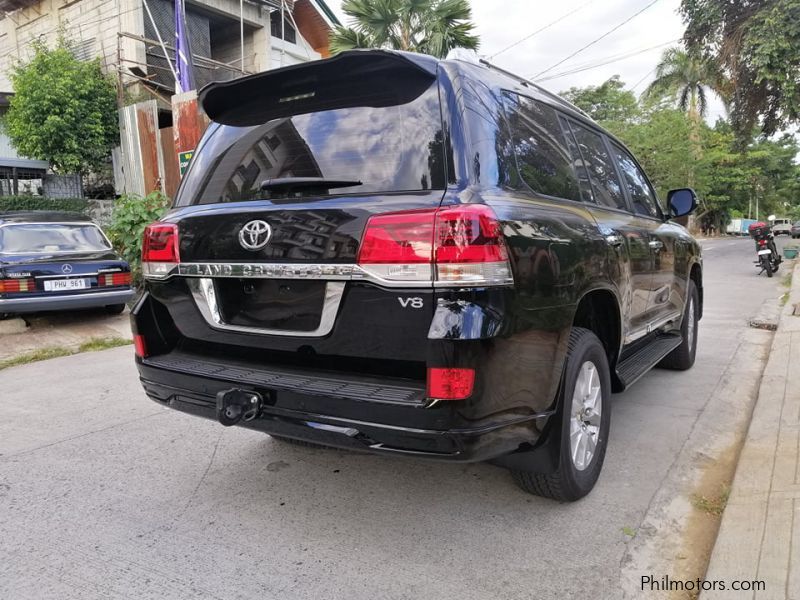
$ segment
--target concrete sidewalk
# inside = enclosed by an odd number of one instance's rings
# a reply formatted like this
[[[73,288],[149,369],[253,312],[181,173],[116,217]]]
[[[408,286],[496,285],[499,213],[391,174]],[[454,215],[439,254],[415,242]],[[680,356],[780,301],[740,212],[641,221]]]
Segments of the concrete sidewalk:
[[[730,495],[705,578],[707,587],[719,581],[726,586],[722,591],[718,582],[716,591],[703,591],[701,600],[740,598],[800,600],[800,263],[795,268],[790,299],[783,309],[763,377],[756,406],[739,461]],[[761,591],[755,585],[748,591],[730,591],[734,582],[764,581]]]

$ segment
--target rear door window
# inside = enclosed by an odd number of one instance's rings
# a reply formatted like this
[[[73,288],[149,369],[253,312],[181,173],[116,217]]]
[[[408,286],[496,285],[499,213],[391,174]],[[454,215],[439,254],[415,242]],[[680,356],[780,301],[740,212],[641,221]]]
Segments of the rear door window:
[[[530,188],[539,193],[566,199],[580,201],[577,179],[558,119],[556,112],[547,106],[527,97],[512,92],[503,92],[504,107],[513,141],[513,145],[521,178]]]
[[[591,179],[595,202],[599,205],[617,209],[628,210],[623,189],[617,173],[615,165],[609,154],[603,136],[571,120],[569,124],[575,138],[579,151],[587,168]]]
[[[657,218],[659,214],[657,206],[657,199],[644,174],[629,153],[612,142],[611,146],[628,190],[634,211],[638,214],[645,216]]]
[[[437,82],[433,81],[428,88],[410,102],[380,107],[358,106],[324,110],[273,119],[256,126],[219,125],[210,135],[195,157],[178,194],[176,205],[222,203],[275,198],[275,194],[264,188],[267,181],[303,178],[320,179],[320,184],[297,188],[297,196],[319,196],[429,190],[445,190],[446,179],[442,148],[443,134]],[[327,187],[326,182],[337,182]]]

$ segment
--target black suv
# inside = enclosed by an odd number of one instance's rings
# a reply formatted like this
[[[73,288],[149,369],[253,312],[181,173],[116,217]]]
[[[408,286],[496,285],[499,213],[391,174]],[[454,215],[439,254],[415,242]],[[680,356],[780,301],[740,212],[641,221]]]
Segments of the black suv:
[[[491,461],[510,468],[523,490],[563,500],[574,500],[590,492],[601,470],[609,434],[611,398],[656,365],[687,370],[694,361],[703,298],[700,247],[683,227],[670,221],[696,208],[692,190],[671,191],[665,213],[641,168],[625,147],[570,104],[532,84],[486,64],[436,59],[423,55],[373,50],[346,52],[331,59],[293,66],[205,87],[200,97],[211,120],[168,215],[147,229],[142,250],[146,289],[132,316],[141,382],[151,399],[178,410],[267,432],[277,439],[444,461]]]

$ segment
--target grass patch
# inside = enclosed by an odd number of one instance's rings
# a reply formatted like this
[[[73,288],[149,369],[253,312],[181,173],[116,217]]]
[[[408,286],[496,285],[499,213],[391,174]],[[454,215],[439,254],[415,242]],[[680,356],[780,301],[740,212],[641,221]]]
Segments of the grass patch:
[[[0,360],[0,370],[29,363],[75,354],[70,348],[53,346],[55,347],[47,347],[21,354],[4,360]]]
[[[623,534],[631,538],[633,538],[636,534],[636,530],[628,526],[625,526],[621,528]]]
[[[711,497],[709,497],[698,495],[693,496],[692,503],[694,507],[710,515],[717,516],[721,516],[726,506],[730,493],[730,489],[727,485],[722,487],[719,495]]]
[[[132,340],[125,339],[120,337],[112,337],[110,338],[93,338],[81,344],[77,350],[68,347],[56,346],[47,347],[24,353],[6,359],[0,360],[0,370],[31,363],[55,358],[73,355],[78,353],[87,352],[98,351],[132,344]]]
[[[794,270],[789,270],[784,276],[782,280],[782,284],[784,287],[791,288],[792,283],[793,271]]]
[[[119,337],[114,337],[110,338],[93,338],[83,343],[79,347],[78,352],[85,352],[98,351],[133,344],[132,340]]]

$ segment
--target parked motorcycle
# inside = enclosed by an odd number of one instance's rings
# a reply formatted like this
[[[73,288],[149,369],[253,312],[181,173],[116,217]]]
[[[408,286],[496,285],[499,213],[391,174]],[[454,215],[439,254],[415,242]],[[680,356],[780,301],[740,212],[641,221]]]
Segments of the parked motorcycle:
[[[755,240],[758,259],[755,263],[761,270],[759,274],[765,271],[768,277],[772,277],[773,273],[776,272],[782,260],[777,250],[771,228],[767,223],[761,222],[757,222],[750,225],[748,229],[749,234]]]

